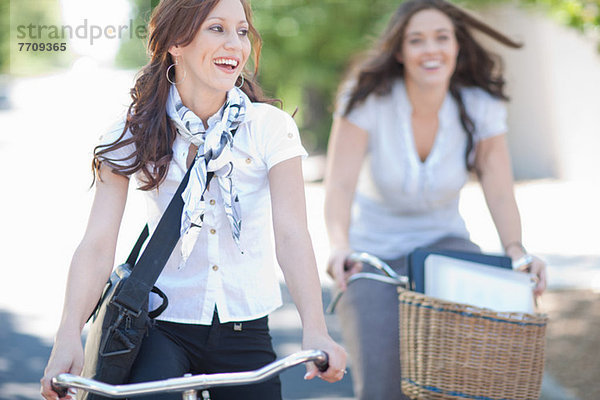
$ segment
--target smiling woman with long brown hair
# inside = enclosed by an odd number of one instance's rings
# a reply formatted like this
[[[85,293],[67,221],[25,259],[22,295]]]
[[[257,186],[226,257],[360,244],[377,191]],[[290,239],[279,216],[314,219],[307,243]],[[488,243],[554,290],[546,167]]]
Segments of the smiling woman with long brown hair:
[[[368,252],[389,262],[397,272],[406,275],[407,255],[417,247],[426,247],[479,252],[479,247],[471,241],[458,209],[459,193],[472,170],[477,174],[500,239],[508,256],[539,277],[535,294],[541,294],[546,284],[545,264],[539,259],[527,254],[521,242],[521,222],[513,192],[513,180],[505,136],[506,124],[504,81],[500,60],[481,46],[473,36],[472,30],[476,30],[505,45],[516,48],[520,45],[455,5],[443,0],[409,0],[400,5],[378,42],[353,70],[341,90],[330,139],[326,177],[325,217],[332,249],[328,269],[337,286],[346,292],[337,307],[345,343],[352,361],[355,392],[358,399],[381,400],[403,399],[400,381],[398,301],[395,287],[364,279],[346,288],[347,279],[362,268],[361,264],[346,265],[346,258],[353,251]]]
[[[94,155],[95,197],[85,234],[73,257],[66,292],[63,315],[41,386],[45,399],[57,399],[49,380],[61,372],[80,373],[83,361],[81,329],[96,304],[113,265],[117,236],[127,196],[130,176],[134,176],[148,203],[148,226],[153,230],[191,164],[190,179],[182,194],[181,237],[155,284],[169,299],[168,307],[156,318],[143,342],[130,374],[131,383],[199,373],[228,372],[257,369],[275,359],[268,328],[267,315],[282,304],[275,267],[278,262],[300,314],[303,326],[303,348],[320,348],[329,354],[329,370],[319,373],[314,365],[307,366],[307,380],[317,376],[332,382],[342,378],[345,366],[345,351],[328,336],[323,315],[319,280],[306,220],[301,158],[306,155],[295,123],[288,114],[266,103],[260,89],[245,67],[254,49],[254,69],[258,68],[260,37],[252,25],[250,8],[245,0],[162,0],[154,11],[150,24],[149,52],[152,58],[141,71],[131,92],[132,102],[125,118],[104,136]],[[281,399],[279,378],[255,385],[210,390],[212,399]],[[175,393],[151,398],[174,399],[180,395]],[[157,300],[150,296],[150,309],[155,309]]]

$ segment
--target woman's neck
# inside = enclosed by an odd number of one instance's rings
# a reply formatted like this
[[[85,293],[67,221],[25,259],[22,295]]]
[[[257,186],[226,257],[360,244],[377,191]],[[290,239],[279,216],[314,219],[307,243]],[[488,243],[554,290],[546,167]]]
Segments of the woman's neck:
[[[409,80],[405,80],[406,90],[408,97],[412,107],[412,111],[413,115],[437,115],[446,97],[448,90],[448,86],[434,86],[428,87],[420,86]]]
[[[212,91],[205,88],[198,87],[190,83],[187,85],[178,85],[177,88],[181,99],[184,105],[200,118],[205,126],[206,128],[208,119],[213,115],[218,112],[225,102],[227,96],[227,92]]]

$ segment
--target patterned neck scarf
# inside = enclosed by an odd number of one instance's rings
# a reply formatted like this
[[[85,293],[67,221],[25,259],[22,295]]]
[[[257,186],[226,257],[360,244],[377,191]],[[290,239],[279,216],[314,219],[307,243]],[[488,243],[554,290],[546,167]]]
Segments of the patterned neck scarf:
[[[240,89],[234,88],[228,92],[226,101],[222,109],[221,119],[205,130],[202,120],[183,104],[175,85],[172,84],[167,102],[167,113],[176,125],[178,133],[185,139],[198,147],[195,163],[191,172],[189,181],[182,195],[184,205],[181,219],[182,253],[182,263],[180,267],[184,266],[191,253],[202,226],[205,209],[205,201],[204,197],[208,184],[208,172],[214,172],[213,184],[218,184],[223,200],[226,214],[230,224],[234,241],[239,246],[241,227],[241,211],[238,197],[232,182],[233,162],[234,158],[231,151],[233,142],[233,134],[239,125],[244,119],[250,100]]]

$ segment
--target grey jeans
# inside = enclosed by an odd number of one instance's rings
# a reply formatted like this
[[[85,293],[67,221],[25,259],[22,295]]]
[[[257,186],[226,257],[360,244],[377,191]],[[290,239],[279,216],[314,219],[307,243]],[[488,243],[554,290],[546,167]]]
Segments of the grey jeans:
[[[341,325],[343,342],[350,358],[355,397],[360,400],[403,400],[408,398],[401,391],[401,370],[399,352],[399,325],[398,296],[396,286],[372,280],[362,279],[351,283],[335,308]],[[445,237],[426,247],[441,249],[480,252],[479,247],[467,239],[455,237]],[[397,273],[407,275],[407,256],[398,259],[386,261]],[[367,272],[372,267],[366,266],[363,271]]]

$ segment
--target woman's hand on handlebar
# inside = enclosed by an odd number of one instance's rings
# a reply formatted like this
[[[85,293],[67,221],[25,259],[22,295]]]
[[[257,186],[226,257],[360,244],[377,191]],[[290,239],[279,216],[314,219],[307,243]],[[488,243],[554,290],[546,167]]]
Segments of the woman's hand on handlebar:
[[[325,381],[333,383],[342,379],[346,372],[346,351],[339,345],[327,334],[315,335],[305,332],[303,335],[303,349],[319,349],[327,353],[328,357],[329,367],[324,372],[320,372],[313,362],[306,364],[306,373],[303,379],[310,380],[317,376]]]
[[[535,256],[526,253],[525,249],[521,246],[513,246],[509,249],[507,249],[507,255],[513,260],[513,269],[516,267],[514,263],[519,263],[529,258],[529,260],[524,261],[529,263],[521,265],[518,268],[519,271],[529,273],[534,275],[537,281],[534,290],[534,296],[540,296],[546,288],[547,280],[546,263],[541,259]]]
[[[547,283],[546,268],[546,263],[542,260],[536,256],[532,256],[533,259],[528,269],[529,273],[534,274],[537,279],[537,283],[534,289],[534,293],[536,296],[540,296],[546,288]]]
[[[76,333],[62,335],[59,333],[56,338],[49,360],[44,372],[44,375],[41,380],[41,388],[40,392],[44,399],[49,400],[55,400],[59,399],[58,395],[52,388],[51,381],[52,378],[62,373],[70,373],[75,375],[79,375],[83,368],[84,355],[83,354],[83,348],[80,334]],[[60,397],[60,399],[72,399],[70,395],[64,397]]]
[[[347,281],[352,275],[361,271],[362,269],[362,263],[348,260],[348,256],[354,252],[349,248],[342,248],[340,249],[334,249],[331,253],[328,262],[327,272],[334,281],[336,285],[340,290],[345,291],[347,286]]]

